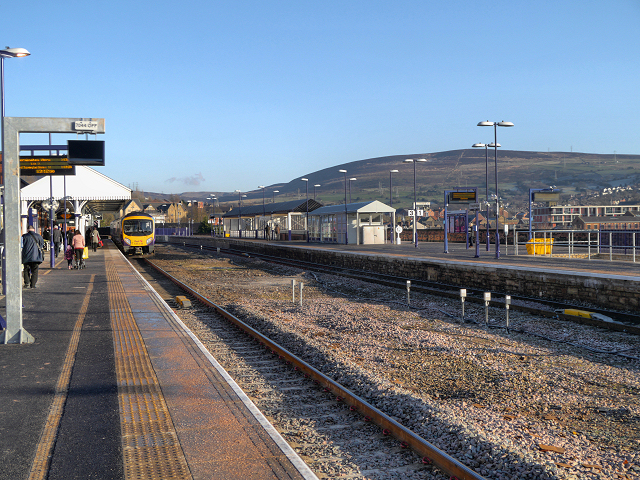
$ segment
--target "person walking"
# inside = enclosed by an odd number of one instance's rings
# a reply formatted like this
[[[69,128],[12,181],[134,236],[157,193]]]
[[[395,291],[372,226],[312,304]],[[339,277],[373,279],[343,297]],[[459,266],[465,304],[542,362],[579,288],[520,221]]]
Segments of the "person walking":
[[[57,259],[57,257],[60,252],[60,248],[63,241],[63,235],[57,225],[55,225],[54,228],[52,235],[52,239],[54,246],[55,256]]]
[[[80,231],[76,229],[72,240],[72,244],[75,254],[76,268],[80,268],[83,261],[83,256],[85,245],[85,241],[84,237]]]
[[[71,244],[69,244],[66,249],[65,252],[64,256],[68,263],[68,269],[72,270],[72,264],[74,257],[74,250]]]
[[[29,226],[27,232],[21,238],[22,254],[23,274],[24,288],[36,288],[38,277],[38,270],[39,266],[44,260],[44,252],[43,254],[44,242],[43,237],[36,233],[33,226]]]
[[[100,240],[100,236],[98,231],[96,227],[94,226],[91,231],[90,235],[92,248],[94,252],[96,252]]]

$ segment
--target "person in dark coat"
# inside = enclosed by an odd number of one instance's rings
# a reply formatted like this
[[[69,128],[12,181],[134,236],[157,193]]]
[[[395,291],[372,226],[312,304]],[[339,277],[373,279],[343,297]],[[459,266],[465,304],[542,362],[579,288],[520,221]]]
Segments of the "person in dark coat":
[[[21,240],[22,248],[23,277],[24,283],[24,288],[36,288],[38,277],[38,270],[39,266],[44,260],[43,247],[44,249],[44,242],[43,237],[36,233],[33,226],[29,226],[27,233],[23,235]]]
[[[57,257],[60,252],[61,245],[63,241],[63,235],[57,225],[55,225],[52,234],[52,240],[54,245],[55,253],[55,257]]]

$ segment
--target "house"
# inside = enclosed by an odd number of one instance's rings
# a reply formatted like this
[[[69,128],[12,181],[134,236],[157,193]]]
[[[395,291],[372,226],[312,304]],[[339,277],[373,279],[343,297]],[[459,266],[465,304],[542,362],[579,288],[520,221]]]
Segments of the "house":
[[[572,225],[575,228],[581,230],[640,230],[640,217],[631,211],[628,211],[624,214],[616,217],[604,216],[579,216],[573,220]]]

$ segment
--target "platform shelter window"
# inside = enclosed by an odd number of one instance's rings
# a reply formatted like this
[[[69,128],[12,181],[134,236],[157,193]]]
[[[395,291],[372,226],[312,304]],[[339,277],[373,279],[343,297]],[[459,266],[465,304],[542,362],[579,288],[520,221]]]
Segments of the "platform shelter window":
[[[306,217],[301,215],[292,215],[291,220],[292,225],[291,226],[291,230],[305,230],[305,223]]]
[[[153,233],[153,225],[151,220],[137,219],[130,220],[125,220],[123,223],[123,229],[125,233],[131,236],[145,236],[149,235]]]

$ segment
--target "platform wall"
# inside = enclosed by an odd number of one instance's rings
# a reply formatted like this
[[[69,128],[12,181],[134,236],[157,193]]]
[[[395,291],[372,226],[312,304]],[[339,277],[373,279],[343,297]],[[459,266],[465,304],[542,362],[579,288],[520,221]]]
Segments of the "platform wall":
[[[402,277],[432,281],[469,288],[470,284],[481,290],[505,294],[516,294],[558,300],[585,301],[605,308],[624,310],[637,310],[639,305],[638,282],[621,278],[600,278],[592,274],[568,273],[557,270],[546,272],[519,269],[513,266],[494,267],[483,265],[472,265],[436,259],[408,259],[396,256],[392,257],[378,256],[369,253],[345,252],[317,249],[310,249],[297,245],[278,245],[224,238],[193,237],[170,237],[170,243],[199,243],[226,248],[233,248],[249,253],[257,253],[335,266],[342,266],[356,270],[377,272]]]

